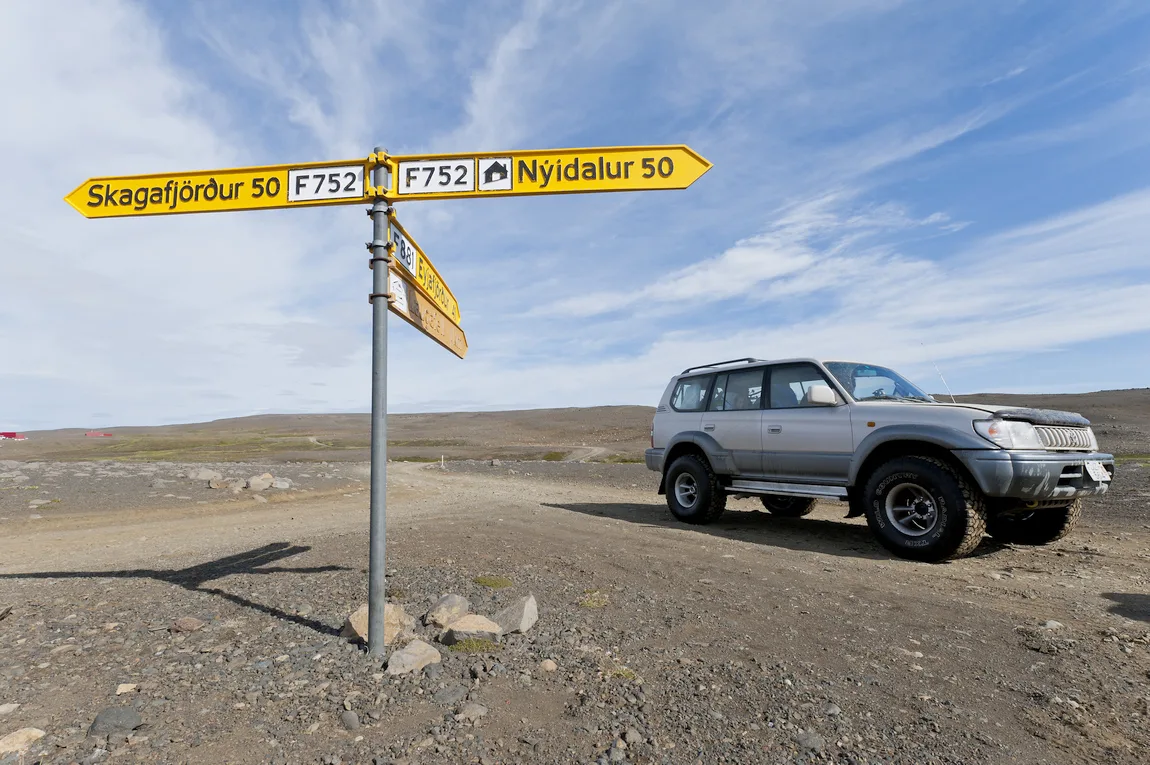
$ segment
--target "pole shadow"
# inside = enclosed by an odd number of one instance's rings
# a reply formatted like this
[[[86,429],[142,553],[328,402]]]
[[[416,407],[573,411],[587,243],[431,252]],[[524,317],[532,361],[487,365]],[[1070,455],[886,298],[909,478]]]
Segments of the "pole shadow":
[[[1129,619],[1150,623],[1150,594],[1138,593],[1126,593],[1108,592],[1101,595],[1114,603],[1107,609],[1111,613]]]
[[[348,567],[334,565],[292,568],[266,565],[309,551],[310,547],[281,542],[268,545],[181,569],[141,569],[98,571],[57,571],[14,574],[0,574],[0,580],[31,579],[99,579],[103,578],[150,579],[178,586],[189,591],[207,593],[284,621],[301,625],[326,636],[338,636],[339,630],[319,621],[283,611],[273,606],[259,603],[221,589],[203,585],[230,575],[267,575],[281,573],[308,574],[344,570]]]
[[[786,549],[876,560],[897,559],[881,547],[866,524],[856,521],[815,518],[784,518],[757,510],[730,508],[714,523],[706,525],[691,525],[673,519],[663,504],[609,503],[543,503],[546,507],[619,520],[646,526],[671,528]],[[980,557],[1003,549],[1002,545],[987,537],[969,557]]]

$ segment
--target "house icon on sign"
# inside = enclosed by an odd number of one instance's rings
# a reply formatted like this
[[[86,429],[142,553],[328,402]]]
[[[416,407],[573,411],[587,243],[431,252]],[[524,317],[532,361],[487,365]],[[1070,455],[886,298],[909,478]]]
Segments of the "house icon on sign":
[[[484,185],[506,180],[509,176],[509,169],[501,162],[497,160],[487,167],[483,175]]]
[[[511,172],[513,166],[511,157],[490,157],[478,159],[479,176],[478,191],[511,191],[513,183]]]

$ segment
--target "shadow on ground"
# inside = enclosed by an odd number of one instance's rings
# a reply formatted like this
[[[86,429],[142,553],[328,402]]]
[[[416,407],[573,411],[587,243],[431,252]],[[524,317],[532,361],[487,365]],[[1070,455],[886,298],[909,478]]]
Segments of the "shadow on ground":
[[[729,509],[715,522],[709,525],[691,525],[672,519],[664,505],[629,503],[543,503],[547,507],[650,526],[685,530],[768,546],[800,551],[887,561],[894,557],[880,546],[865,523],[851,520],[830,520],[815,518],[785,518],[754,510]],[[978,557],[1002,550],[1003,546],[988,538],[969,557]]]
[[[347,567],[331,565],[326,566],[289,568],[266,565],[309,551],[309,546],[295,546],[282,542],[268,545],[181,569],[143,569],[100,571],[64,571],[0,574],[0,579],[50,579],[63,578],[94,579],[109,578],[150,579],[176,585],[190,591],[215,595],[247,608],[264,613],[275,618],[303,626],[325,635],[338,635],[339,630],[321,622],[281,610],[205,584],[232,575],[267,575],[281,573],[306,574],[343,570]]]
[[[1109,592],[1102,595],[1115,603],[1108,608],[1109,612],[1129,619],[1146,622],[1150,622],[1150,594]]]

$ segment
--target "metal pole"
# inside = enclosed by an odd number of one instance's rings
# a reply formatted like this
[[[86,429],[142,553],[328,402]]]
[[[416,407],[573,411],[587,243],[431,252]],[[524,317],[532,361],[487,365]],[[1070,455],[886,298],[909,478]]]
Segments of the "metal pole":
[[[370,483],[370,536],[368,612],[368,648],[370,655],[384,656],[384,631],[386,596],[386,481],[387,459],[387,344],[388,299],[382,296],[390,290],[387,263],[373,260],[373,315],[371,440],[370,449],[371,468]],[[381,200],[372,205],[373,237],[371,250],[373,259],[389,257],[387,203]],[[372,185],[379,187],[385,185],[385,167],[379,163],[372,172]],[[375,154],[382,155],[385,149],[375,146]]]

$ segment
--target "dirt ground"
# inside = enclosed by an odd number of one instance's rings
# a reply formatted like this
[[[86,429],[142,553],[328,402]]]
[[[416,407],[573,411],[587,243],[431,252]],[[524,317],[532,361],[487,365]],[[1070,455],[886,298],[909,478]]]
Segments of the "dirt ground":
[[[93,488],[92,479],[59,469],[53,492],[73,499],[32,513],[20,502],[0,520],[0,615],[0,698],[0,736],[30,726],[47,732],[18,762],[633,763],[1142,763],[1150,744],[1150,465],[1127,461],[1110,495],[1089,505],[1082,524],[1068,539],[1046,548],[1007,548],[988,541],[970,558],[939,566],[893,559],[874,543],[861,519],[844,520],[841,505],[822,505],[808,518],[787,521],[759,513],[753,500],[731,501],[729,513],[709,528],[674,523],[643,466],[538,462],[391,464],[387,537],[390,598],[418,617],[443,592],[464,595],[475,613],[490,615],[520,595],[535,594],[541,618],[531,630],[467,654],[438,645],[428,627],[417,630],[443,654],[439,668],[397,678],[337,633],[347,615],[366,600],[367,498],[363,471],[310,491],[283,491],[260,503],[248,493],[203,493],[204,499],[177,501],[162,495],[192,496],[184,478],[159,491],[148,483],[178,468],[118,463],[139,491]],[[137,711],[127,730],[88,735],[97,713],[111,708]],[[173,621],[191,615],[206,624],[192,633],[173,630]],[[509,586],[496,588],[473,581],[482,575],[507,577]],[[87,506],[82,491],[113,498]]]

